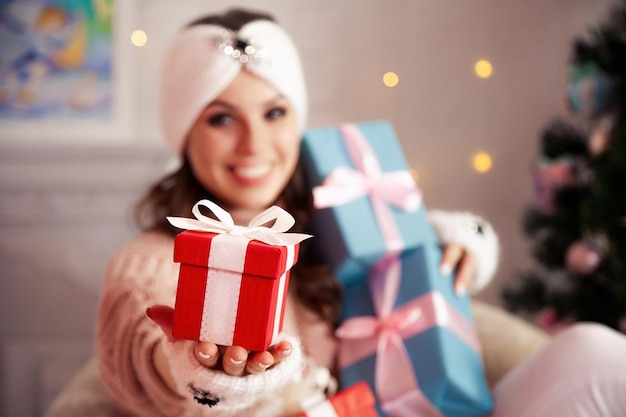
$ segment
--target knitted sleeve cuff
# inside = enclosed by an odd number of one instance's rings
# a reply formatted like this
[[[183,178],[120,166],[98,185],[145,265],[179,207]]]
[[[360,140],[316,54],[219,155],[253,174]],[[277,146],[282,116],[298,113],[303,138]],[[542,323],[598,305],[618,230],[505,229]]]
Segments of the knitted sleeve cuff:
[[[178,393],[189,401],[193,407],[210,407],[220,411],[237,413],[249,409],[259,401],[275,395],[289,384],[301,380],[304,366],[304,360],[299,340],[297,338],[281,334],[278,341],[283,340],[289,341],[292,346],[292,351],[288,358],[277,365],[260,374],[243,376],[229,376],[222,371],[209,369],[201,365],[194,356],[194,346],[196,342],[184,340],[168,341],[164,342],[164,351],[170,359],[170,368]]]
[[[477,293],[489,283],[495,273],[499,258],[499,245],[498,238],[490,223],[480,217],[468,212],[450,212],[438,210],[430,210],[429,219],[442,241],[448,244],[456,244],[461,246],[469,253],[475,257],[477,270],[471,290],[472,293]]]

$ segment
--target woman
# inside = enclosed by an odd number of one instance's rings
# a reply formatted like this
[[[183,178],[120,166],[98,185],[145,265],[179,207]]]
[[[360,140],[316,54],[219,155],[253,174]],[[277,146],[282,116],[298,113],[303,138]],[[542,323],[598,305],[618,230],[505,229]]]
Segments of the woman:
[[[110,263],[105,278],[97,331],[99,368],[106,389],[119,410],[135,416],[213,416],[232,415],[276,416],[296,414],[304,403],[334,390],[336,343],[332,333],[337,324],[341,293],[337,282],[305,241],[298,262],[293,270],[283,332],[279,341],[264,352],[248,352],[240,346],[219,347],[212,343],[175,340],[171,335],[172,314],[179,266],[172,262],[173,236],[181,231],[169,226],[165,216],[188,217],[194,203],[208,197],[229,212],[237,224],[243,224],[274,203],[296,216],[296,231],[307,231],[311,203],[298,165],[299,142],[306,120],[306,91],[297,52],[286,34],[266,15],[236,10],[196,21],[180,33],[169,50],[164,69],[161,111],[164,134],[172,150],[184,160],[180,168],[153,186],[138,207],[138,218],[145,232],[121,251]],[[494,273],[498,240],[486,222],[480,235],[458,232],[476,218],[468,214],[433,212],[433,225],[447,241],[441,268],[459,268],[455,283],[458,291],[481,289]],[[531,381],[527,376],[547,367],[540,356],[533,358],[536,364],[495,390],[496,415],[525,415],[509,412],[516,402],[512,395]],[[499,404],[506,397],[509,408]],[[499,414],[499,406],[509,414]]]

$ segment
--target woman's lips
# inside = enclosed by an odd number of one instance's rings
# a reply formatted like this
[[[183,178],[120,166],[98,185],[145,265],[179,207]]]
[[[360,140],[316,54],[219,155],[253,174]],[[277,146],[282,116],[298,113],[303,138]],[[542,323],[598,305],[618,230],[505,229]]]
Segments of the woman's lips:
[[[259,181],[267,177],[271,170],[272,165],[268,163],[259,164],[242,166],[234,166],[230,168],[235,177],[239,180],[246,183]]]

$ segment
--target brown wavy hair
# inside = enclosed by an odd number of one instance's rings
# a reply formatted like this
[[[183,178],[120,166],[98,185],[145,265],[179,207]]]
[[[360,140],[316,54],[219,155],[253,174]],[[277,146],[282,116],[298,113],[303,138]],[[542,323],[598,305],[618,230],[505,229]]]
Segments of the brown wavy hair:
[[[201,185],[194,175],[189,162],[185,156],[179,169],[164,176],[151,186],[135,207],[135,220],[139,228],[144,231],[157,231],[173,236],[181,231],[170,225],[166,216],[190,217],[192,208],[196,202],[202,199],[209,199],[219,204],[219,199]],[[301,243],[299,259],[291,273],[290,289],[302,303],[334,326],[338,325],[339,317],[341,291],[340,286],[328,267],[317,254],[309,239]],[[311,194],[307,186],[303,171],[299,162],[290,180],[274,204],[284,208],[297,220],[292,232],[310,233],[310,220],[313,210]],[[274,20],[270,15],[239,9],[233,9],[223,14],[206,16],[192,22],[187,26],[210,24],[216,24],[232,30],[237,30],[246,23],[256,20]]]

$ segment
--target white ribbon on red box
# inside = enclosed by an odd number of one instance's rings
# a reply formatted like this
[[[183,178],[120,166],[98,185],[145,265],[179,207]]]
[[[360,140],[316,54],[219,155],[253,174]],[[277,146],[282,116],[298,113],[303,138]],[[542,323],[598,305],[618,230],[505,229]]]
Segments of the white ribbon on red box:
[[[295,233],[284,233],[295,224],[294,218],[285,210],[277,206],[272,206],[253,218],[246,227],[235,225],[231,215],[212,201],[205,199],[195,203],[192,212],[197,219],[177,217],[167,217],[168,221],[174,226],[181,229],[210,232],[220,234],[227,234],[244,237],[263,242],[267,244],[284,246],[296,244],[312,236],[307,234]],[[217,220],[203,215],[200,211],[200,207],[204,207],[210,210],[216,216]],[[274,221],[271,227],[262,226]]]
[[[247,307],[239,304],[241,289],[243,282],[243,272],[249,239],[241,237],[232,237],[225,235],[217,235],[212,239],[209,253],[206,285],[200,330],[200,340],[213,341],[219,344],[230,345],[234,344],[237,317],[241,309]],[[287,245],[286,267],[285,271],[279,279],[277,300],[282,300],[286,290],[286,277],[295,260],[293,245]],[[282,302],[277,302],[272,333],[273,341],[277,337],[282,313]]]

